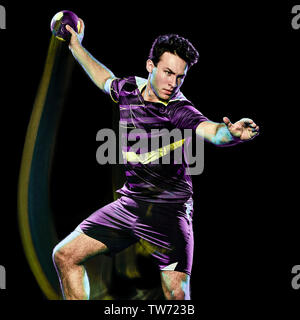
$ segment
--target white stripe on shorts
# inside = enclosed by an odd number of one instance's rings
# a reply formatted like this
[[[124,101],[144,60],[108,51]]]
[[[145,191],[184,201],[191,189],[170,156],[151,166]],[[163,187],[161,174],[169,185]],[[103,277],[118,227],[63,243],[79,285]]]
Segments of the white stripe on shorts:
[[[168,270],[174,271],[178,263],[179,262],[174,262],[176,263],[173,263],[167,266],[160,270],[165,270],[163,271]]]

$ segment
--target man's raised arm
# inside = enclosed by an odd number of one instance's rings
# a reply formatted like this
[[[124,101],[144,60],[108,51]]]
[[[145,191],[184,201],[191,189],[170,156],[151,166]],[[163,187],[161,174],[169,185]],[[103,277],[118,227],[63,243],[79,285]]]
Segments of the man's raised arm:
[[[104,91],[105,82],[110,78],[114,77],[113,73],[101,63],[94,58],[81,44],[84,34],[84,23],[82,19],[79,19],[81,25],[79,33],[77,33],[67,24],[66,29],[71,33],[71,37],[69,47],[73,55],[94,83],[103,91]]]

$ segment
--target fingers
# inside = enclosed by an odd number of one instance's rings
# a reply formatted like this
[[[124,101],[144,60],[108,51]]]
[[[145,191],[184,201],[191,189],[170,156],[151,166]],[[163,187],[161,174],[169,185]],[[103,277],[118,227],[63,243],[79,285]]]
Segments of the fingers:
[[[251,119],[247,118],[243,118],[242,120],[244,123],[244,125],[247,129],[249,133],[250,139],[251,139],[259,135],[259,126],[257,126],[255,122]]]
[[[256,134],[259,130],[259,126],[257,126],[252,120],[252,124],[251,122],[248,126],[251,130],[252,132],[256,132]]]
[[[249,139],[253,139],[255,137],[259,135],[259,127],[257,126],[254,127],[256,128],[248,127],[247,129],[249,137]]]
[[[79,33],[82,34],[84,33],[85,26],[83,21],[80,17],[79,19],[80,23],[80,28]]]
[[[72,35],[76,35],[76,33],[71,26],[67,25],[66,24],[66,28]]]
[[[253,120],[249,118],[243,118],[239,121],[242,121],[246,123],[250,123],[249,124],[253,123]]]
[[[229,128],[232,124],[229,118],[227,117],[223,117],[223,121]]]
[[[256,125],[252,119],[246,118],[244,118],[239,121],[241,121],[248,127],[250,127],[255,128],[256,126]]]
[[[84,24],[83,20],[79,18],[79,20],[80,26],[77,34],[84,34],[85,25]],[[66,28],[71,34],[76,35],[76,31],[69,25],[66,25]]]
[[[257,126],[255,122],[251,119],[247,118],[242,118],[244,119],[239,120],[243,122],[246,127],[250,127],[252,130],[254,132],[259,130],[259,126]]]
[[[78,34],[70,25],[66,25],[66,30],[68,30],[71,34],[72,37],[71,38],[69,48],[71,49],[77,42],[80,44],[82,43],[84,35],[84,28],[85,28],[83,20],[79,18],[78,23],[76,29],[78,29]]]
[[[252,129],[252,136],[255,137],[259,135],[260,134],[259,129],[259,127],[255,128],[257,129]]]

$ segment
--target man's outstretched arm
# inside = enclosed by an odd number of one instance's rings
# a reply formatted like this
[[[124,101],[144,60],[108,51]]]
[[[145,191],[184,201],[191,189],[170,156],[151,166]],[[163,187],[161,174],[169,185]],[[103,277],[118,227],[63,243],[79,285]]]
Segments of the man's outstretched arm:
[[[218,146],[229,146],[237,144],[255,138],[259,133],[259,128],[254,122],[254,121],[248,118],[244,118],[240,120],[233,124],[227,117],[223,118],[224,123],[217,123],[209,121],[205,121],[200,123],[196,129],[196,134],[200,136],[206,140]]]
[[[80,32],[76,33],[68,24],[65,28],[71,33],[71,37],[69,47],[73,55],[94,83],[103,91],[105,83],[109,78],[113,78],[114,74],[106,67],[101,63],[94,58],[81,44],[84,34],[84,23],[82,19],[79,19],[81,25]]]

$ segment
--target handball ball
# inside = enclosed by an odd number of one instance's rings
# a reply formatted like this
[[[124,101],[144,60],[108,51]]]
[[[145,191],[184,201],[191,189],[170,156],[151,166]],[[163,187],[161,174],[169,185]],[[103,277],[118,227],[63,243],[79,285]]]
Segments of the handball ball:
[[[71,11],[65,10],[64,10],[55,14],[51,21],[50,27],[53,34],[56,38],[63,41],[67,41],[69,40],[71,36],[70,32],[65,28],[67,24],[72,27],[75,32],[79,33],[80,29],[80,23],[79,19],[77,15]]]

